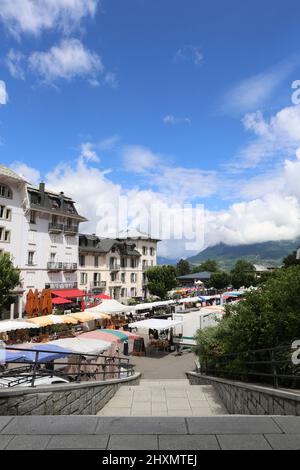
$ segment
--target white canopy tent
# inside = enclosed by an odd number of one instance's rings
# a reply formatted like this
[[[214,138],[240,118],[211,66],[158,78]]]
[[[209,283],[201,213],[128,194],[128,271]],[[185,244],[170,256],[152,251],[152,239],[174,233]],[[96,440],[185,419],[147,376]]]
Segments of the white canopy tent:
[[[30,322],[15,320],[3,320],[5,321],[0,321],[0,333],[3,333],[16,330],[25,329],[39,328],[40,327]]]
[[[99,354],[111,348],[112,343],[106,341],[91,339],[67,338],[61,339],[52,341],[48,343],[62,347],[70,350],[75,353],[80,354]]]
[[[124,313],[129,312],[133,310],[133,306],[126,306],[113,299],[109,300],[103,300],[100,304],[93,307],[85,310],[86,313],[91,313],[95,312],[109,314],[113,314]]]
[[[175,321],[171,319],[149,319],[145,320],[137,321],[129,324],[130,328],[147,329],[166,330],[174,327],[178,325],[183,324],[183,321]]]
[[[161,301],[153,302],[138,304],[134,306],[131,307],[131,309],[135,311],[144,310],[149,310],[153,308],[158,307],[167,306],[175,303],[175,301],[171,300],[167,300],[169,301]]]
[[[199,297],[186,297],[188,298],[183,298],[176,301],[181,304],[182,303],[191,303],[200,302],[200,301]]]

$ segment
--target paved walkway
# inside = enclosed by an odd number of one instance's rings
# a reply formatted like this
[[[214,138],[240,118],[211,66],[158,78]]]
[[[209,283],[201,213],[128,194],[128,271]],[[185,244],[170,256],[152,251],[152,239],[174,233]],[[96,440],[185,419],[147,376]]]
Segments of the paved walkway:
[[[21,417],[0,417],[0,449],[16,450],[21,449],[71,449],[136,450],[201,450],[208,449],[215,450],[219,449],[234,450],[268,450],[272,449],[285,450],[300,450],[300,417],[276,416],[232,416],[176,418],[172,417],[152,418],[115,418],[88,416],[25,416]]]
[[[224,415],[228,413],[219,398],[213,387],[209,385],[191,385],[187,379],[171,379],[169,380],[141,380],[139,385],[133,386],[123,386],[118,390],[116,394],[98,414],[100,416],[195,416],[201,416]]]
[[[182,355],[179,355],[175,353],[163,354],[157,354],[149,356],[141,356],[143,357],[133,356],[130,358],[132,363],[136,365],[136,371],[142,373],[143,379],[150,379],[148,380],[156,379],[160,380],[171,379],[186,379],[186,371],[194,370],[196,356],[190,352],[184,351]]]

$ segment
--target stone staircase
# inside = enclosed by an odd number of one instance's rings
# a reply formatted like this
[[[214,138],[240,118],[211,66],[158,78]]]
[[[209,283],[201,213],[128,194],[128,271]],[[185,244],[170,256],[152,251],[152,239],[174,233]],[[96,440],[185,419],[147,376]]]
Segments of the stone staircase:
[[[215,392],[213,387],[209,385],[191,385],[187,379],[170,379],[168,380],[141,380],[139,385],[133,386],[122,386],[115,395],[98,414],[100,416],[154,416],[162,417],[171,416],[182,416],[186,417],[193,416],[205,416],[224,415],[228,414],[225,408]]]

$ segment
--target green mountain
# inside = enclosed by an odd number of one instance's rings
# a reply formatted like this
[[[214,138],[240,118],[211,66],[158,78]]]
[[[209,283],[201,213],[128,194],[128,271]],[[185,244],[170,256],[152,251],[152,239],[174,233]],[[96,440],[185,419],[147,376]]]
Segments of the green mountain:
[[[232,246],[221,243],[212,247],[207,248],[201,252],[187,259],[192,264],[196,265],[208,259],[213,259],[217,261],[222,269],[226,270],[230,270],[238,259],[245,259],[255,264],[270,264],[278,267],[282,262],[283,258],[290,254],[298,248],[300,247],[300,237],[291,241],[274,241],[259,243],[243,245]]]

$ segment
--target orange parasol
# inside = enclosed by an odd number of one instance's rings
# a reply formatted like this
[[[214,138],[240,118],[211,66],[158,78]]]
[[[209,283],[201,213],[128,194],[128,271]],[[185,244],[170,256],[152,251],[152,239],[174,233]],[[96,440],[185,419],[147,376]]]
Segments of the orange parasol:
[[[34,293],[33,300],[33,316],[38,316],[39,312],[39,293],[37,289],[36,288]]]
[[[52,300],[51,291],[49,288],[47,291],[46,289],[47,306],[47,312],[48,314],[52,314],[53,307]]]
[[[43,289],[42,294],[41,307],[41,311],[42,315],[46,315],[48,314],[47,305],[48,298],[47,295],[47,290],[45,289]]]
[[[32,289],[30,289],[27,294],[26,296],[26,300],[25,311],[27,315],[29,318],[32,317],[33,311],[33,301],[34,295]]]

